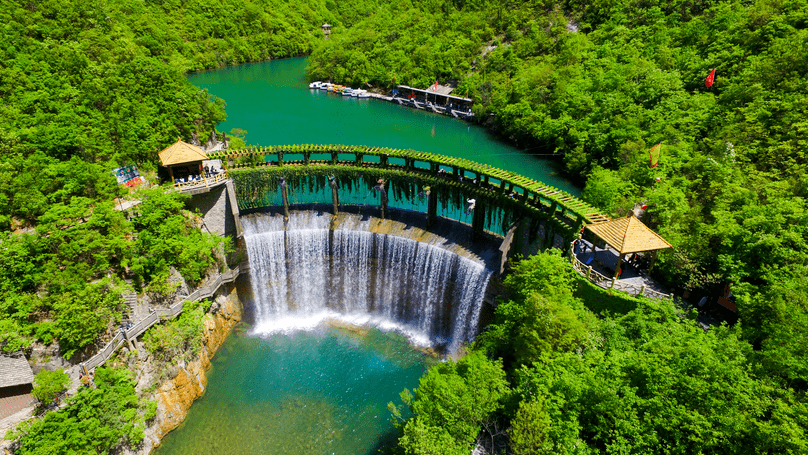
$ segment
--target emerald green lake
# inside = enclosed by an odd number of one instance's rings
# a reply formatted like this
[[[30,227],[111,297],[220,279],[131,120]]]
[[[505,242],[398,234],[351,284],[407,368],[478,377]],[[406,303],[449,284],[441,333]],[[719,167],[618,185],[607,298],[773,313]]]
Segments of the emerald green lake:
[[[432,359],[413,348],[403,335],[371,329],[359,331],[322,327],[314,330],[271,334],[261,337],[249,335],[248,328],[243,327],[230,336],[212,361],[206,392],[192,407],[183,426],[169,434],[155,453],[161,455],[213,453],[220,454],[324,454],[367,455],[378,453],[378,449],[395,442],[396,434],[386,404],[391,401],[400,404],[399,393],[405,388],[414,389]],[[304,74],[306,59],[300,58],[239,66],[190,75],[189,81],[226,101],[228,118],[217,130],[245,129],[249,145],[313,144],[347,144],[405,148],[466,158],[522,174],[577,195],[579,190],[554,173],[552,162],[527,154],[497,140],[485,130],[464,121],[420,111],[379,100],[350,98],[309,89]],[[247,302],[248,309],[267,302]]]
[[[522,174],[578,196],[581,192],[567,180],[556,174],[553,161],[534,156],[498,140],[485,129],[458,119],[414,109],[377,99],[360,99],[309,89],[305,76],[306,58],[294,58],[231,67],[189,75],[188,79],[194,85],[204,88],[227,103],[227,120],[218,126],[218,130],[228,132],[235,127],[246,130],[248,144],[265,146],[291,144],[348,144],[410,149],[465,158]]]

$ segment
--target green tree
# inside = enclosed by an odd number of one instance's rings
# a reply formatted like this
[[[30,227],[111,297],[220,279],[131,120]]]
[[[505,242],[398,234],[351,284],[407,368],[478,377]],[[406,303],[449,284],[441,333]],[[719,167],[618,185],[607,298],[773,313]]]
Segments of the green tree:
[[[40,400],[42,406],[47,407],[66,391],[70,384],[70,377],[60,368],[53,371],[42,369],[35,377],[33,389],[31,393],[36,399]]]
[[[509,430],[510,442],[510,447],[516,455],[537,455],[547,453],[553,453],[549,450],[551,445],[548,443],[549,437],[549,428],[551,425],[551,421],[540,402],[532,401],[524,401],[519,404],[519,408],[511,422],[511,429]]]
[[[473,352],[456,362],[450,360],[434,367],[420,380],[414,399],[405,391],[402,397],[415,415],[404,423],[399,445],[409,454],[468,453],[482,429],[490,435],[494,434],[496,412],[500,410],[507,395],[508,388],[501,362],[488,360],[482,352]]]
[[[145,421],[153,417],[155,408],[149,403],[139,401],[132,376],[128,370],[107,368],[95,369],[95,387],[81,388],[76,395],[68,399],[67,407],[47,414],[42,418],[25,421],[6,437],[16,440],[19,446],[16,452],[22,455],[34,455],[60,453],[93,454],[115,451],[123,447],[134,448],[144,437],[143,432]]]

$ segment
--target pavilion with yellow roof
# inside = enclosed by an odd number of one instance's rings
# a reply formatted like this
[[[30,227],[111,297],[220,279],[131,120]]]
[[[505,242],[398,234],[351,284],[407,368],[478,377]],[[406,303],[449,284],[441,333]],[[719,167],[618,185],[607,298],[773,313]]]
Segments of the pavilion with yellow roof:
[[[649,266],[649,273],[653,265],[653,261],[658,251],[664,249],[672,248],[672,245],[637,219],[633,213],[629,216],[622,218],[585,225],[586,229],[614,249],[619,254],[615,270],[615,278],[619,276],[622,268],[622,258],[628,254],[644,252],[653,252]]]
[[[169,174],[172,182],[176,183],[180,178],[184,181],[190,177],[197,176],[205,176],[202,168],[203,162],[208,159],[204,151],[200,148],[191,144],[185,143],[178,138],[176,142],[158,153],[162,166],[168,168]]]

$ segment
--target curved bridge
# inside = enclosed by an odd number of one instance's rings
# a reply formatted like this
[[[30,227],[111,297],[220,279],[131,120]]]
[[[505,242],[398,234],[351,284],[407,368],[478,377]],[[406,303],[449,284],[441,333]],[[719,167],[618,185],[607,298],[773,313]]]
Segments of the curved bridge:
[[[533,238],[538,230],[546,240],[542,246],[549,246],[558,233],[563,242],[571,240],[585,223],[609,220],[599,210],[567,193],[518,174],[468,160],[411,150],[339,145],[289,145],[214,152],[209,154],[209,159],[220,159],[235,183],[236,198],[240,211],[282,205],[288,210],[289,198],[295,199],[292,203],[331,202],[336,212],[341,204],[366,205],[379,205],[384,216],[388,203],[387,190],[391,193],[389,205],[427,213],[428,225],[433,223],[439,215],[461,221],[468,217],[475,233],[486,231],[505,236],[518,221],[528,221],[526,227]],[[373,204],[366,202],[368,193],[374,195]],[[474,200],[473,209],[469,211],[470,199]],[[378,180],[384,180],[383,187],[379,187]],[[439,202],[444,212],[438,213]]]

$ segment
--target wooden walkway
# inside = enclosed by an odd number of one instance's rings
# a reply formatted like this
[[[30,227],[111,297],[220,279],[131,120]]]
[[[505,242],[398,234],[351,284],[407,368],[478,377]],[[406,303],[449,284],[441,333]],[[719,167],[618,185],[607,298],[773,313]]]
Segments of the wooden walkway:
[[[90,370],[102,364],[112,356],[126,341],[135,339],[155,324],[161,320],[163,316],[176,317],[182,312],[184,303],[209,298],[213,296],[223,284],[229,283],[235,280],[240,274],[240,270],[237,266],[236,268],[218,276],[214,282],[204,288],[195,291],[168,308],[161,308],[154,311],[125,331],[120,332],[97,354],[81,364],[85,369]]]

